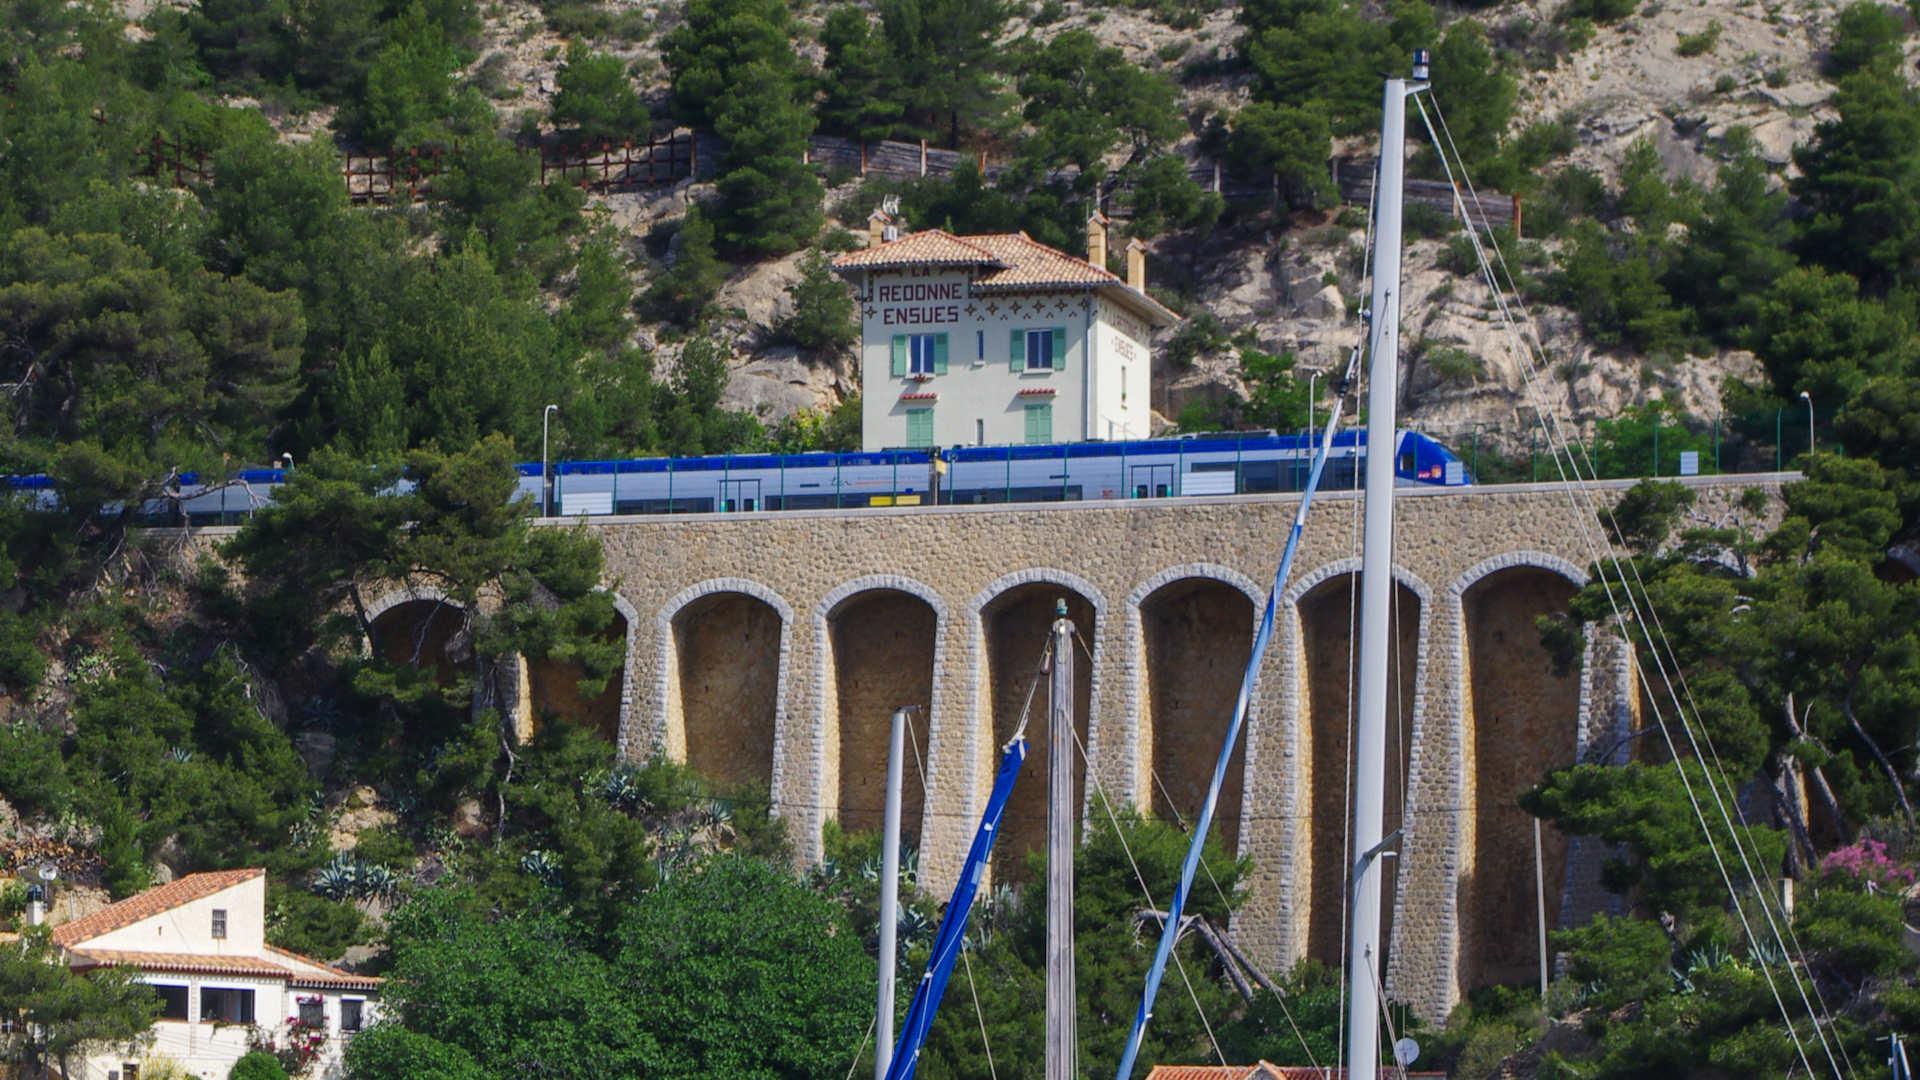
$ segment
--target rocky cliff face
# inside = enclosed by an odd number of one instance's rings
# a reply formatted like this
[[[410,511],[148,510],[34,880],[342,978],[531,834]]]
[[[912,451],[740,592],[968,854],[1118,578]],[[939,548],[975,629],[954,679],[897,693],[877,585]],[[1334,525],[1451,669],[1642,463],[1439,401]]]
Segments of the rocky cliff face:
[[[1713,179],[1720,145],[1735,124],[1747,127],[1782,181],[1792,173],[1792,152],[1828,114],[1831,91],[1819,71],[1839,0],[1652,0],[1570,52],[1555,40],[1555,0],[1520,0],[1474,11],[1497,46],[1545,66],[1520,70],[1514,130],[1542,120],[1562,120],[1575,131],[1575,148],[1550,168],[1578,165],[1611,180],[1631,144],[1650,140],[1673,176],[1707,184]],[[1339,226],[1332,215],[1223,228],[1200,253],[1185,251],[1178,236],[1155,243],[1156,260],[1185,259],[1194,277],[1194,310],[1208,310],[1234,332],[1250,329],[1266,349],[1292,349],[1306,368],[1326,370],[1341,364],[1359,335],[1361,230]],[[1482,282],[1446,269],[1444,243],[1417,239],[1406,248],[1403,308],[1405,415],[1409,423],[1454,436],[1477,429],[1496,442],[1522,440],[1533,415],[1522,355]],[[1595,346],[1569,311],[1535,304],[1530,313],[1547,361],[1542,393],[1584,427],[1637,402],[1665,398],[1698,417],[1717,414],[1721,383],[1759,374],[1751,354],[1726,352],[1661,363]],[[767,331],[786,311],[797,259],[790,257],[738,268],[720,297],[721,332],[737,356],[729,402],[773,420],[801,408],[825,409],[859,390],[854,356],[809,357],[774,343]],[[1129,9],[1068,0],[1063,16],[1040,27],[1015,20],[1010,34],[1051,35],[1083,27],[1145,67],[1177,75],[1184,63],[1230,54],[1239,32],[1231,5],[1217,9],[1190,30],[1173,30]],[[507,0],[488,9],[488,37],[475,69],[493,66],[503,112],[543,112],[563,44],[525,0]],[[663,264],[639,238],[680,216],[700,187],[598,198],[613,222],[632,235],[638,285]],[[1196,397],[1217,398],[1242,391],[1233,350],[1222,350],[1180,370],[1157,361],[1155,407],[1167,419]],[[635,44],[600,43],[629,58],[664,110],[665,82],[657,42],[678,18],[678,3],[651,0],[621,8],[650,18],[654,32]],[[1229,75],[1182,83],[1187,115],[1199,118],[1246,103],[1245,80]],[[669,371],[678,347],[643,328],[641,335]],[[1337,149],[1363,155],[1372,150],[1361,140]],[[802,21],[817,23],[825,8],[812,7]]]

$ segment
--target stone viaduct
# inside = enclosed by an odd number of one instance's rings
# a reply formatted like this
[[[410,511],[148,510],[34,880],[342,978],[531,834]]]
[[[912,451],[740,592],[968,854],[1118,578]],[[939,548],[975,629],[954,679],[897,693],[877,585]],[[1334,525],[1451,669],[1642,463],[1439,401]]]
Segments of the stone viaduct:
[[[879,826],[890,711],[903,704],[924,705],[913,732],[902,827],[920,851],[923,881],[941,894],[951,886],[990,786],[998,751],[1018,723],[1056,600],[1065,599],[1085,647],[1076,660],[1076,710],[1091,776],[1081,767],[1082,821],[1106,815],[1106,804],[1190,820],[1203,796],[1297,495],[1138,501],[596,519],[628,649],[624,672],[598,701],[579,700],[564,670],[531,669],[525,682],[531,712],[595,723],[634,760],[663,751],[721,780],[766,789],[803,857],[819,858],[822,825]],[[1617,638],[1594,636],[1579,670],[1556,677],[1538,640],[1535,618],[1564,608],[1600,543],[1593,517],[1556,484],[1407,490],[1398,510],[1396,645],[1387,829],[1403,828],[1391,872],[1388,992],[1437,1018],[1478,984],[1531,979],[1537,969],[1534,829],[1514,798],[1553,765],[1614,757],[1639,716],[1630,659]],[[1337,962],[1342,943],[1350,668],[1361,499],[1344,492],[1324,495],[1314,510],[1217,818],[1220,836],[1253,866],[1233,933],[1257,961],[1277,975],[1303,956]],[[1018,876],[1024,852],[1044,843],[1045,689],[1036,694],[1030,756],[995,855],[996,875]],[[1581,922],[1609,901],[1597,884],[1599,860],[1546,829],[1542,851],[1549,922]],[[416,643],[433,635],[434,604],[400,593],[376,604],[376,631]],[[1775,494],[1788,475],[1692,479],[1702,517],[1722,517],[1749,487]],[[1597,497],[1614,500],[1626,483],[1600,483]]]

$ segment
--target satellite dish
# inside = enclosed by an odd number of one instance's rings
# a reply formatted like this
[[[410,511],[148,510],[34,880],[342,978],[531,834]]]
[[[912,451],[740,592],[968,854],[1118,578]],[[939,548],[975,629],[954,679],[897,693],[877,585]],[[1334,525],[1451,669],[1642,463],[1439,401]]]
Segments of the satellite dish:
[[[51,883],[58,879],[59,873],[57,866],[51,862],[41,864],[37,872],[39,878],[44,882]]]
[[[1398,1040],[1394,1045],[1394,1054],[1397,1064],[1402,1067],[1409,1066],[1417,1060],[1420,1053],[1420,1047],[1417,1041],[1410,1037],[1405,1037]]]

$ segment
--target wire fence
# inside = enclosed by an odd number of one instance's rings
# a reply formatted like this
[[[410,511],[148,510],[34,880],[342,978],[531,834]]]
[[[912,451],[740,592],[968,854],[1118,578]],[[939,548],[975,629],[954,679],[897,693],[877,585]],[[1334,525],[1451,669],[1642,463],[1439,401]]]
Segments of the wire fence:
[[[1581,475],[1606,479],[1670,478],[1692,475],[1720,475],[1777,472],[1800,467],[1811,450],[1844,454],[1844,447],[1832,436],[1832,412],[1792,405],[1699,419],[1647,408],[1597,423],[1590,432],[1576,437],[1575,456]],[[1565,463],[1556,464],[1553,446],[1539,424],[1516,421],[1511,424],[1480,423],[1456,429],[1421,429],[1453,450],[1477,483],[1511,483],[1559,480]]]

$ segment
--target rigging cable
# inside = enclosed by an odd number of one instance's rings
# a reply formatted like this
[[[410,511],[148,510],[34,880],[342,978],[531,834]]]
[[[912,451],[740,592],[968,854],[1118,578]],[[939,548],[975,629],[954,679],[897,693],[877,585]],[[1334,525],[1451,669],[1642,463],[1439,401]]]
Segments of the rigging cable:
[[[1307,515],[1330,453],[1343,399],[1337,397],[1288,536],[1239,688],[1236,703],[1181,872],[1169,904],[1166,922],[1146,977],[1140,1004],[1116,1074],[1118,1080],[1129,1080],[1174,941],[1179,931],[1180,917],[1193,882],[1207,831],[1211,823],[1233,750],[1245,720],[1259,666],[1273,632],[1278,601],[1298,549]],[[1360,353],[1357,348],[1342,383],[1343,390]]]
[[[1576,488],[1597,520],[1603,513],[1613,524],[1616,537],[1620,535],[1619,525],[1609,508],[1601,509],[1588,488],[1557,414],[1537,404],[1536,413],[1549,438],[1549,446],[1562,482],[1566,487],[1583,538],[1598,567],[1610,562],[1625,595],[1628,608],[1643,625],[1659,627],[1657,613],[1652,612],[1651,598],[1646,595],[1644,583],[1639,577],[1637,565],[1633,565],[1633,573],[1641,588],[1641,596],[1637,600],[1627,581],[1627,573],[1622,569],[1620,556],[1613,550],[1611,541],[1606,543],[1604,560],[1597,552],[1578,501],[1574,495]],[[1651,700],[1655,719],[1674,759],[1675,766],[1735,909],[1736,914],[1747,932],[1749,940],[1753,940],[1754,932],[1726,866],[1691,781],[1687,776],[1657,700]],[[1444,149],[1441,137],[1434,129],[1433,122],[1421,105],[1422,116],[1438,150],[1463,219],[1469,223],[1467,232],[1480,264],[1483,275],[1503,316],[1503,326],[1510,337],[1517,335],[1517,324],[1472,222]],[[1759,884],[1743,844],[1720,795],[1718,785],[1703,766],[1703,772],[1723,821],[1726,825],[1754,894],[1759,900],[1768,928],[1783,953],[1792,956],[1777,927],[1767,901],[1770,895]],[[1673,676],[1667,669],[1667,658],[1661,656],[1650,633],[1648,637],[1649,650],[1662,679],[1667,685],[1668,695],[1673,702],[1677,716],[1697,759],[1702,759],[1699,742],[1674,690]],[[1761,963],[1760,967],[1783,1018],[1787,1021],[1788,1034],[1809,1074],[1814,1073],[1811,1064],[1768,965]],[[1820,1015],[1807,998],[1806,988],[1798,977],[1794,976],[1795,987],[1813,1022],[1816,1035],[1836,1075],[1847,1075],[1850,1070],[1842,1070],[1820,1021]],[[1548,400],[1538,387],[1538,373],[1534,366],[1533,351],[1523,348],[1514,350],[1523,360],[1521,372],[1532,392],[1542,401]],[[1603,571],[1600,575],[1602,586],[1615,617],[1624,627],[1625,621],[1607,574]],[[1652,677],[1640,669],[1640,678],[1650,695],[1656,692]],[[1499,256],[1501,266],[1511,284],[1513,279],[1502,252]],[[1545,354],[1544,346],[1539,344],[1536,330],[1533,340],[1541,355]],[[1591,454],[1583,447],[1582,452],[1587,454],[1589,474],[1593,471]],[[1571,467],[1574,479],[1569,480],[1566,472]],[[1562,465],[1560,455],[1566,453],[1566,464]],[[1447,132],[1446,144],[1451,145],[1451,134]],[[1478,195],[1474,193],[1475,207],[1478,208]],[[1548,417],[1552,419],[1552,427],[1548,427]],[[1664,642],[1664,628],[1659,631]],[[1648,611],[1640,610],[1644,602]],[[1717,763],[1718,758],[1715,752],[1712,756]],[[1496,242],[1494,251],[1500,252]],[[1516,297],[1515,304],[1523,303]],[[1672,644],[1666,642],[1669,652]],[[1815,995],[1820,994],[1816,984]],[[1444,115],[1440,120],[1444,128]],[[1457,146],[1453,152],[1458,157]],[[1467,182],[1471,191],[1470,177]]]

